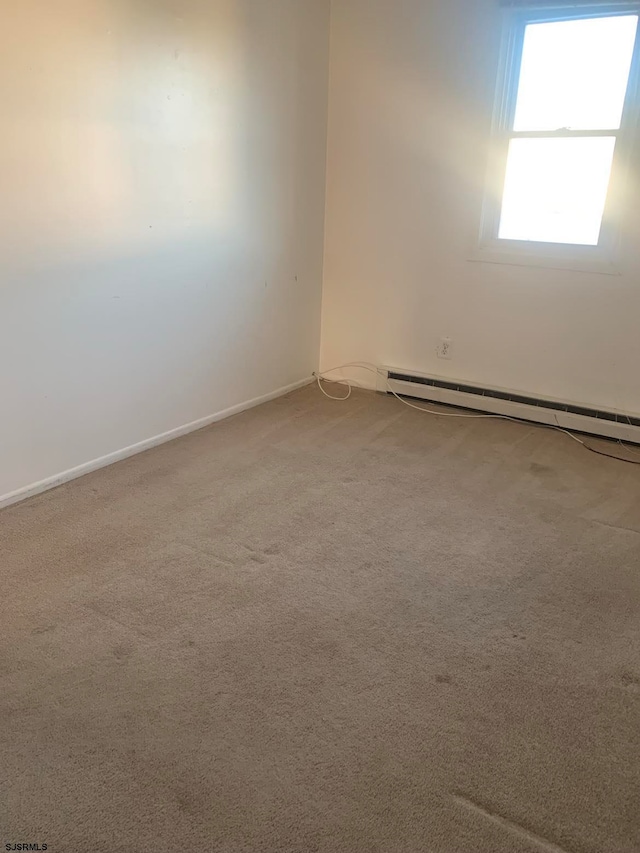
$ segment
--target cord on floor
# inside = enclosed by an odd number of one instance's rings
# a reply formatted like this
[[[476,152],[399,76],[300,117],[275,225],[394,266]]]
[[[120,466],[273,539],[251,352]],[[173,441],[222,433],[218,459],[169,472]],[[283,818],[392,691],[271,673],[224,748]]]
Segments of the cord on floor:
[[[313,373],[321,392],[330,399],[336,401],[346,401],[351,397],[354,385],[352,381],[345,379],[330,379],[326,375],[343,369],[354,368],[366,370],[384,378],[388,392],[409,408],[439,417],[449,417],[461,419],[493,419],[510,421],[516,423],[532,425],[534,422],[514,417],[497,414],[470,414],[459,412],[443,412],[420,406],[410,402],[395,392],[385,371],[370,363],[364,362],[351,362],[321,373],[317,372]],[[559,425],[534,424],[540,427],[562,433],[594,454],[631,464],[640,464],[640,453],[627,446],[620,440],[616,442],[626,450],[637,454],[639,458],[635,459],[626,458],[600,450],[592,446],[569,430],[565,429]],[[328,393],[323,386],[323,383],[346,386],[348,390],[345,396],[335,396]]]

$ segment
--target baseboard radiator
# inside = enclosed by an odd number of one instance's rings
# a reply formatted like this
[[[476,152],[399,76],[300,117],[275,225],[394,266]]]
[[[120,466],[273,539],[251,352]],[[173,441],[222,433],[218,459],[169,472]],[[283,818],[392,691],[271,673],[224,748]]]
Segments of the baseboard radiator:
[[[560,427],[577,432],[604,437],[640,445],[640,417],[613,410],[600,410],[552,399],[538,398],[498,388],[482,387],[450,379],[419,374],[385,366],[379,370],[378,390],[383,393],[394,392],[398,395],[490,414],[504,415],[537,423]]]

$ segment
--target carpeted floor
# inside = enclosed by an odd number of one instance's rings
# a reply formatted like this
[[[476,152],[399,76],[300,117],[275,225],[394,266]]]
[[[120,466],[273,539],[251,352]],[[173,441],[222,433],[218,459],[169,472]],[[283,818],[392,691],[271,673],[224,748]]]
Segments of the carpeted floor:
[[[346,403],[332,403],[312,387],[79,480],[0,513],[2,628],[0,677],[0,844],[46,843],[51,852],[200,850],[218,853],[549,853],[630,853],[640,850],[640,468],[595,456],[559,434],[513,423],[428,417],[374,393],[358,392]]]

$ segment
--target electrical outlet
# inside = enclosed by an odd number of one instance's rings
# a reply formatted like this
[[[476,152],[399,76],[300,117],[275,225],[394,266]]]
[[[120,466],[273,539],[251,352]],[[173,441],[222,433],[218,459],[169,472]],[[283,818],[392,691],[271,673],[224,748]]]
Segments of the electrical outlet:
[[[448,337],[441,337],[437,347],[437,358],[445,360],[451,360],[453,356],[453,340]]]

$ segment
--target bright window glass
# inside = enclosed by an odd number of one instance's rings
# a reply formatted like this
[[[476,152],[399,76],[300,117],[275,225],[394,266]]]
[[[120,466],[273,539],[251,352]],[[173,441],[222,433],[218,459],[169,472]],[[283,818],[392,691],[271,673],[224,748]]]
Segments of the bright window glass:
[[[500,239],[593,245],[598,244],[616,142],[615,137],[590,137],[586,138],[518,138],[511,141],[510,146],[499,235]]]
[[[638,25],[638,15],[622,15],[528,24],[525,28],[522,59],[518,82],[514,121],[511,127],[498,239],[594,246],[599,243],[615,151],[625,103]]]
[[[526,29],[514,127],[515,131],[557,130],[563,128],[579,130],[609,130],[619,128],[626,94],[638,20],[637,15],[530,24]]]

